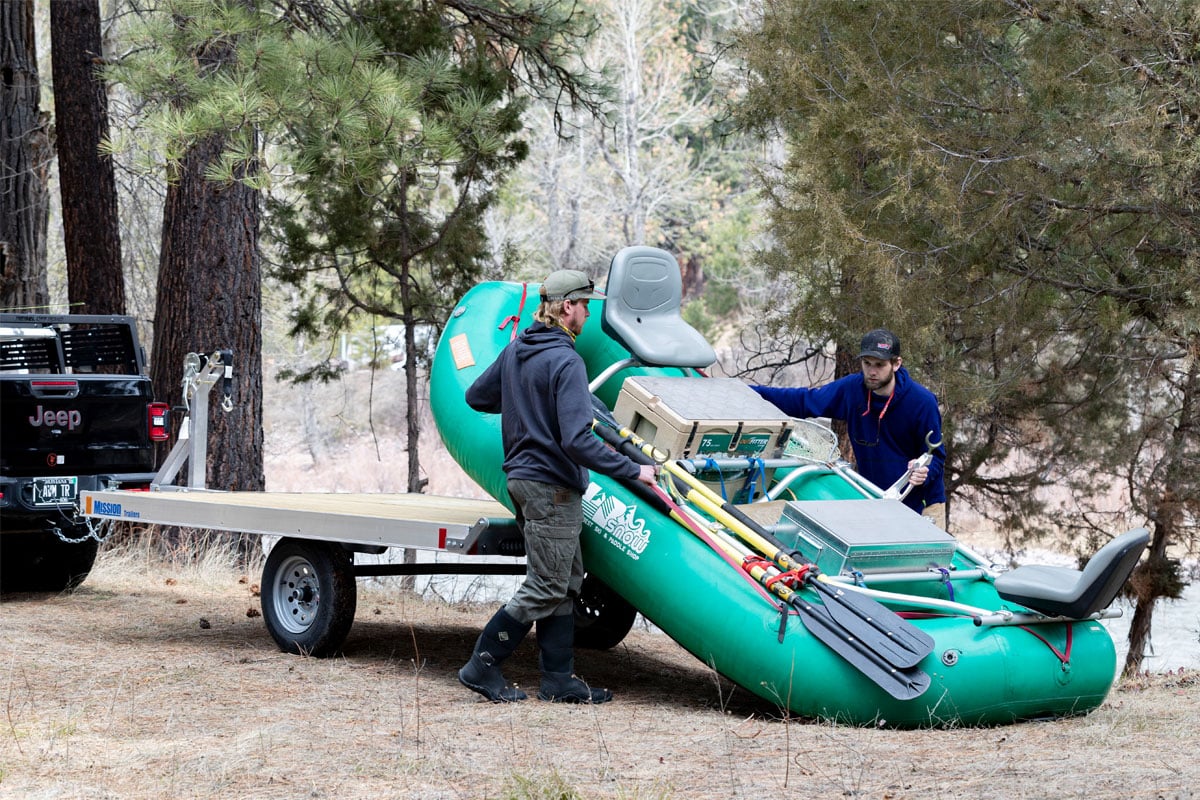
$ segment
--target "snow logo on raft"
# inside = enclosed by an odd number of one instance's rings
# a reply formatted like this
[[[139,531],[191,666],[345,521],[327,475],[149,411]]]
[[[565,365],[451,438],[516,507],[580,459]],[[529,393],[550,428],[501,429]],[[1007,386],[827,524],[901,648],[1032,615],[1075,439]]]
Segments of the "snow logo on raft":
[[[646,529],[645,522],[636,516],[636,505],[630,506],[601,490],[597,484],[591,483],[583,497],[583,509],[585,517],[590,520],[593,526],[604,535],[606,539],[634,559],[638,559],[649,543],[650,531]]]

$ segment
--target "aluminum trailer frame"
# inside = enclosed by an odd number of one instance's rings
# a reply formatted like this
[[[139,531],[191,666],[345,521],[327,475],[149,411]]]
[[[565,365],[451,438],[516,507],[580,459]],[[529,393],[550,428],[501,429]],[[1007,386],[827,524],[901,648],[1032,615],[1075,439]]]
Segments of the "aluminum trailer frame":
[[[437,550],[466,555],[500,554],[477,550],[482,534],[515,525],[509,510],[495,501],[417,494],[284,493],[196,490],[176,491],[162,489],[149,491],[109,490],[80,492],[80,514],[91,519],[154,524],[339,542],[368,548],[395,547]]]
[[[356,577],[429,574],[525,574],[524,543],[511,512],[497,501],[419,494],[284,493],[210,490],[204,486],[207,452],[208,393],[219,383],[223,385],[222,409],[232,408],[232,353],[219,350],[210,355],[189,354],[184,364],[184,415],[175,444],[146,491],[106,489],[80,491],[77,513],[90,521],[162,525],[281,537],[271,549],[263,568],[261,597],[265,626],[282,650],[316,656],[336,654],[349,631],[357,604]],[[590,588],[586,582],[577,612],[584,617],[584,641],[590,624],[596,634],[619,641],[633,624],[634,611],[616,597],[608,597],[603,586]],[[381,554],[391,547],[432,551],[467,557],[450,562],[355,564],[355,553]],[[470,563],[475,556],[508,556],[501,561]],[[185,487],[174,483],[187,464]],[[618,631],[609,630],[614,611]]]
[[[200,489],[172,490],[161,488],[149,491],[115,490],[81,491],[80,514],[90,520],[175,526],[281,537],[270,550],[262,570],[260,595],[264,624],[277,645],[286,652],[317,656],[336,655],[350,632],[357,605],[357,577],[428,574],[521,575],[526,569],[523,558],[471,562],[474,556],[523,556],[521,535],[507,509],[496,501],[414,494],[369,494],[226,492]],[[393,547],[440,552],[469,557],[452,563],[355,563],[355,553],[379,554]],[[583,599],[580,612],[595,618],[604,605]],[[631,614],[621,638],[634,623]]]

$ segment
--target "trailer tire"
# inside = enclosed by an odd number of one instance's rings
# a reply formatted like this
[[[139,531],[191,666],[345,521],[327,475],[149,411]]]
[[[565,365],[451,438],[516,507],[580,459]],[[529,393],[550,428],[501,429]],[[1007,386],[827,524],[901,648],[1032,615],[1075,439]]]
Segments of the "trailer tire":
[[[586,574],[580,592],[574,603],[575,631],[575,647],[598,650],[611,649],[621,642],[633,627],[637,612],[625,599],[594,575]]]
[[[352,555],[337,543],[283,538],[272,548],[263,568],[261,587],[261,604],[264,620],[272,637],[283,652],[320,657],[334,655],[339,651],[351,627],[355,615],[357,599]]]

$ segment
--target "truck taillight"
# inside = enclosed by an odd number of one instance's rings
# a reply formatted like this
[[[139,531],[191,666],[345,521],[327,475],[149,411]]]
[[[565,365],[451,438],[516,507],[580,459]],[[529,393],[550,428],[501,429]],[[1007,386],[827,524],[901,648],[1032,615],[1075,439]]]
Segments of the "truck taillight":
[[[169,405],[165,403],[150,403],[148,407],[148,425],[150,440],[155,441],[167,441],[169,437]]]

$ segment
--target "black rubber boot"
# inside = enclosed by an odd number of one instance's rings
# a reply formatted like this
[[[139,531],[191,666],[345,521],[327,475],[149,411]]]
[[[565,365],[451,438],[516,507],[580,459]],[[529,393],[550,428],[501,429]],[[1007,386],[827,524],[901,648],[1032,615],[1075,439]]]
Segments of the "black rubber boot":
[[[531,628],[530,624],[522,623],[510,616],[502,606],[487,624],[478,639],[471,657],[465,666],[458,671],[458,678],[462,684],[493,702],[514,702],[526,699],[526,693],[508,684],[499,665],[512,654]]]
[[[587,703],[602,703],[613,699],[611,691],[601,688],[593,688],[573,674],[573,662],[574,614],[565,614],[537,620],[537,640],[540,652],[539,658],[542,674],[538,697],[543,700],[554,702]]]

